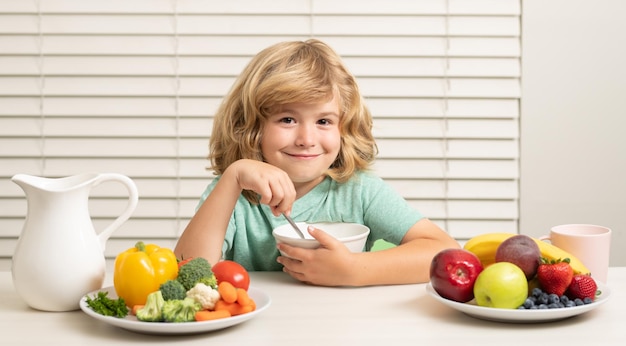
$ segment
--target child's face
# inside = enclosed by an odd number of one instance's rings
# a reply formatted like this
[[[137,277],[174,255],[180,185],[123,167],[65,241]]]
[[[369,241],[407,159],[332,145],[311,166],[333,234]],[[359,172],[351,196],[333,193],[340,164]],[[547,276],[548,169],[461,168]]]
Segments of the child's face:
[[[269,117],[264,129],[262,138],[261,149],[266,162],[278,167],[287,172],[295,185],[320,182],[324,178],[324,174],[337,157],[341,146],[339,126],[340,114],[336,96],[331,101],[314,104],[293,103],[282,106],[278,113]]]

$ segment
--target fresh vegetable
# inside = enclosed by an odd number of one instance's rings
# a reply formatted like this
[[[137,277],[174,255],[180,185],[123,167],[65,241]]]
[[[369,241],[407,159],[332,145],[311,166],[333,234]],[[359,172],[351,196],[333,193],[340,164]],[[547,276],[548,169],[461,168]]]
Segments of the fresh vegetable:
[[[197,312],[196,311],[195,320],[199,322],[202,321],[206,321],[220,319],[224,318],[231,317],[231,315],[229,311],[225,310],[211,311],[207,310],[202,310]]]
[[[175,299],[181,300],[186,297],[186,291],[183,285],[179,281],[175,279],[171,279],[161,284],[159,289],[161,292],[164,300],[177,300]]]
[[[220,295],[221,299],[228,303],[233,303],[237,301],[237,290],[230,282],[226,281],[223,281],[218,284],[218,291]]]
[[[178,266],[179,268],[188,262],[193,259],[193,257],[189,257],[184,259],[181,258],[178,262]]]
[[[86,296],[86,302],[89,307],[95,312],[105,316],[111,316],[119,318],[123,318],[129,314],[129,310],[123,298],[114,299],[108,298],[108,292],[104,291],[100,291],[93,297]]]
[[[131,309],[131,313],[130,311],[131,314],[136,316],[138,310],[142,309],[145,305],[140,304],[136,304],[138,305],[134,305]]]
[[[119,254],[116,258],[114,268],[114,285],[117,295],[125,300],[126,304],[130,306],[145,304],[148,295],[153,292],[159,290],[160,285],[168,280],[177,278],[178,272],[178,268],[176,256],[170,249],[159,247],[153,244],[145,244],[141,241],[136,243],[135,247],[129,249]]]
[[[195,321],[195,317],[196,313],[202,309],[201,305],[192,298],[186,298],[182,300],[173,300],[165,301],[162,309],[163,319],[166,322],[172,322],[176,323],[183,322],[190,322]]]
[[[255,306],[255,302],[249,296],[247,291],[243,289],[239,288],[237,288],[237,302],[242,305],[247,306],[247,305],[254,306]]]
[[[186,292],[186,297],[194,299],[197,302],[202,306],[202,309],[209,310],[213,310],[216,302],[220,299],[220,293],[215,289],[200,282],[192,288]]]
[[[192,259],[179,268],[177,280],[184,286],[185,290],[188,290],[195,286],[199,282],[201,282],[208,286],[215,288],[217,287],[217,280],[208,261],[200,256]]]
[[[236,299],[231,302],[224,300],[223,297],[215,304],[214,310],[217,311],[225,310],[229,312],[233,316],[234,316],[250,312],[256,310],[256,304],[252,298],[250,298],[247,291],[241,288],[235,288],[235,293]],[[228,287],[229,283],[224,286],[224,282],[220,283],[220,287],[230,290],[233,286]]]
[[[563,295],[571,283],[573,276],[573,270],[569,263],[569,257],[562,260],[548,260],[542,257],[542,263],[538,268],[537,277],[541,286],[546,293],[551,294],[555,294],[559,296]]]
[[[233,316],[244,314],[250,312],[254,310],[254,306],[250,305],[242,305],[237,302],[228,303],[223,300],[219,300],[215,306],[215,311],[225,310],[230,312],[229,313]]]
[[[136,316],[138,320],[146,322],[159,322],[163,321],[162,311],[165,301],[160,290],[158,290],[149,294],[147,297],[146,303],[144,307],[136,311]]]
[[[250,282],[249,274],[245,268],[240,264],[236,262],[228,260],[224,260],[215,264],[212,268],[212,270],[215,275],[217,279],[218,283],[225,281],[230,282],[234,286],[238,288],[242,288],[248,290]]]

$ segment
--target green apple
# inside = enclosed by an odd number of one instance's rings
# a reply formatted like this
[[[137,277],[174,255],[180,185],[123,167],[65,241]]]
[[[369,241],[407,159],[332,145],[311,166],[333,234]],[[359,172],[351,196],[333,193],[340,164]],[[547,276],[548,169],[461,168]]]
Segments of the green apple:
[[[474,293],[477,305],[487,307],[510,309],[515,309],[522,305],[526,299],[528,294],[528,283],[525,273],[515,264],[508,262],[498,262],[487,267],[477,276],[474,286]]]

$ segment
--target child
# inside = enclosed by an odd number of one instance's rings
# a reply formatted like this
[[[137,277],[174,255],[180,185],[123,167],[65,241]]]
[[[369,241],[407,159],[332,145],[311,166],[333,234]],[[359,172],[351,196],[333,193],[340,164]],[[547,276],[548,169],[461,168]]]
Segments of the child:
[[[372,117],[361,96],[355,79],[335,52],[320,40],[311,39],[304,42],[285,42],[270,46],[254,57],[239,77],[216,113],[211,137],[209,159],[217,176],[203,194],[197,211],[181,236],[175,249],[178,257],[205,257],[213,264],[223,258],[237,261],[250,271],[265,271],[282,270],[302,282],[327,286],[358,286],[425,282],[429,280],[429,268],[432,257],[443,248],[460,247],[449,235],[409,206],[404,199],[382,180],[367,171],[378,151],[372,132]],[[368,250],[375,239],[384,239],[400,246],[376,252],[351,253],[345,246],[322,230],[309,228],[308,232],[323,245],[318,249],[310,250],[276,244],[271,232],[274,228],[285,223],[282,212],[301,222],[351,222],[365,224],[371,229],[367,245]],[[290,257],[279,256],[278,247]]]

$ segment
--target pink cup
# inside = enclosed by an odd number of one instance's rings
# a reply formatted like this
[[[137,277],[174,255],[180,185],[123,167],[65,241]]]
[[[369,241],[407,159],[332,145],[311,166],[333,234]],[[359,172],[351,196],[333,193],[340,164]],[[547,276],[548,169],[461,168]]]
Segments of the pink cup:
[[[580,260],[590,271],[593,278],[603,283],[607,282],[611,236],[611,229],[606,227],[586,224],[566,224],[552,227],[549,236],[544,236],[539,239],[544,240],[548,240],[554,245],[570,253]]]

